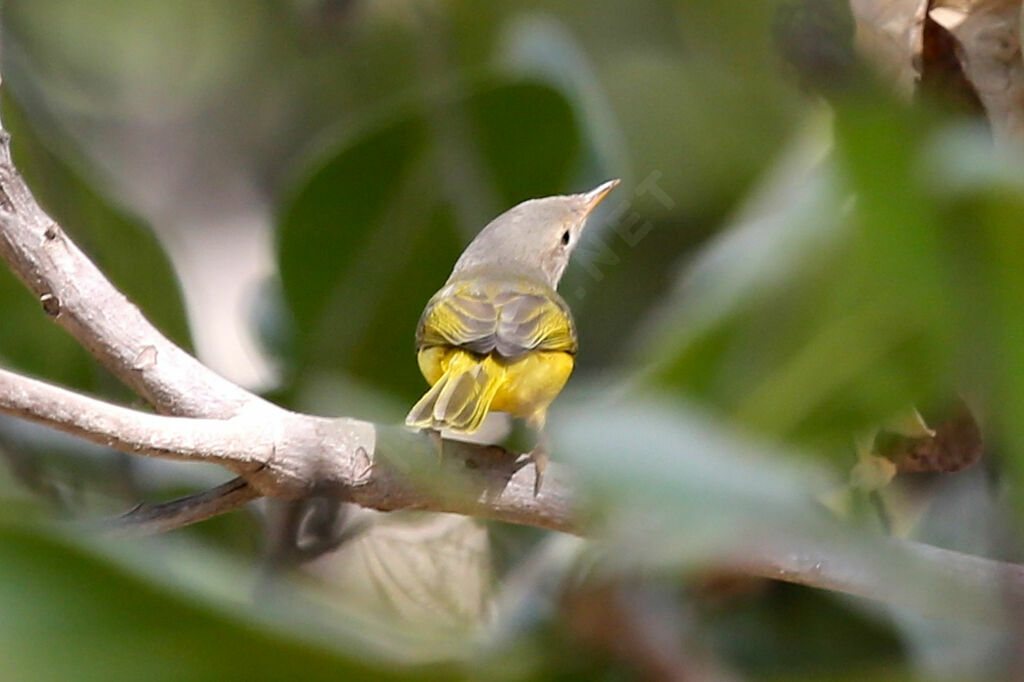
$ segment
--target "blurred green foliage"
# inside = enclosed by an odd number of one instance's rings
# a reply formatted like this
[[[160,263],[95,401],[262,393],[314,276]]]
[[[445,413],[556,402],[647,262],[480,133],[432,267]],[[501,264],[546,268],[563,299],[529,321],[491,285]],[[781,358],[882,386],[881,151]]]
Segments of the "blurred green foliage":
[[[477,3],[460,0],[132,3],[7,0],[3,27],[4,123],[13,135],[15,159],[44,206],[125,293],[167,334],[188,347],[190,337],[175,273],[166,255],[176,240],[204,240],[200,230],[154,238],[144,223],[215,206],[239,176],[255,185],[274,215],[275,277],[261,285],[267,344],[283,371],[274,399],[310,411],[395,421],[424,388],[413,358],[412,335],[420,311],[477,228],[524,198],[583,189],[611,176],[625,179],[581,246],[561,288],[579,323],[582,353],[570,388],[551,413],[557,456],[576,467],[606,534],[586,550],[565,548],[542,531],[490,527],[499,567],[487,580],[502,607],[495,623],[471,637],[406,622],[395,613],[422,585],[388,595],[383,579],[373,587],[394,610],[358,610],[339,586],[357,566],[327,557],[306,571],[272,571],[261,542],[237,540],[273,526],[224,519],[140,546],[75,540],[40,523],[52,510],[24,484],[48,477],[7,452],[11,471],[0,480],[0,656],[11,679],[242,679],[321,678],[633,679],[641,673],[613,647],[596,647],[575,628],[562,592],[601,582],[654,575],[674,588],[658,593],[687,624],[678,640],[752,679],[996,679],[1007,670],[1007,634],[974,617],[927,622],[894,608],[761,583],[739,595],[691,590],[702,570],[759,538],[827,539],[853,557],[891,569],[893,589],[935,589],[935,602],[957,604],[975,594],[943,594],[938,577],[888,562],[850,521],[835,516],[818,501],[841,489],[855,459],[854,438],[913,404],[931,424],[960,395],[983,417],[991,479],[940,487],[925,506],[922,538],[994,556],[1017,555],[1006,526],[1020,515],[1024,477],[1024,190],[1013,149],[995,149],[975,122],[904,104],[869,82],[849,51],[852,26],[836,0],[749,3],[630,0]],[[204,484],[206,475],[128,464],[110,454],[110,487],[78,477],[76,446],[0,422],[0,451],[43,452],[63,513],[91,514]],[[0,270],[0,364],[120,401],[131,399]]]
[[[0,596],[6,612],[0,630],[0,647],[8,675],[17,680],[97,680],[145,678],[155,680],[213,680],[336,679],[339,674],[361,679],[451,679],[452,673],[437,665],[417,673],[397,667],[380,653],[350,656],[360,642],[353,622],[334,629],[335,642],[320,641],[309,633],[239,609],[224,599],[213,599],[186,581],[153,565],[128,569],[111,560],[118,552],[103,555],[48,532],[5,526],[0,532],[3,560]],[[206,565],[204,581],[241,581],[241,567]],[[347,628],[353,641],[339,652],[337,646]],[[177,573],[188,572],[186,562],[178,561]]]

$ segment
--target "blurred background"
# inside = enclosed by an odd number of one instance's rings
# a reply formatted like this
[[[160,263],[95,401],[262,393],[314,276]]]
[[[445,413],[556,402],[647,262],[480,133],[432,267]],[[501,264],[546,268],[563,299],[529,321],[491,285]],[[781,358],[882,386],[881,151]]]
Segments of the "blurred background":
[[[17,164],[45,208],[159,328],[219,373],[292,409],[398,424],[425,387],[413,355],[413,335],[420,311],[472,236],[494,216],[526,198],[585,190],[612,176],[624,179],[589,229],[560,288],[579,326],[581,349],[572,381],[551,412],[555,460],[573,464],[601,523],[591,540],[444,515],[371,513],[319,499],[300,505],[266,504],[145,541],[109,542],[61,525],[196,491],[227,479],[220,469],[123,456],[3,417],[0,423],[0,678],[13,680],[396,679],[989,680],[1019,675],[1020,599],[991,584],[979,592],[882,551],[887,534],[1008,561],[1020,557],[1016,531],[1024,505],[1024,193],[1017,140],[1002,134],[956,58],[965,45],[926,11],[950,3],[969,16],[974,3],[885,0],[592,0],[502,0],[180,0],[6,0],[2,7],[2,114]],[[0,267],[0,362],[5,367],[145,410],[44,313],[22,285]],[[878,594],[920,590],[932,602],[918,610],[742,575],[746,547],[821,540],[883,580]]]

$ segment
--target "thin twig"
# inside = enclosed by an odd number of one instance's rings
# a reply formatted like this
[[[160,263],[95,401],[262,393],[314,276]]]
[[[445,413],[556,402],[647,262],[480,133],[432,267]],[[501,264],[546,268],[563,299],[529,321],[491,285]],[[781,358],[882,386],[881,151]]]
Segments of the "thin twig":
[[[111,535],[132,537],[163,533],[205,520],[236,509],[251,501],[259,498],[259,494],[239,476],[228,482],[206,491],[160,504],[141,504],[120,516],[105,520],[94,526],[100,531]]]

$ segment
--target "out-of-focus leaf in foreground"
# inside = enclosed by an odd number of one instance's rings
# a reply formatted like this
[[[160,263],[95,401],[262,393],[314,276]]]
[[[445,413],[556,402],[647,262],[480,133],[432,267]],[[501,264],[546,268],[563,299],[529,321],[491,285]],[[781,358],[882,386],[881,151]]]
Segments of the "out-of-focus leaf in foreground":
[[[618,555],[647,566],[665,561],[672,566],[730,553],[745,542],[758,541],[787,529],[791,534],[810,536],[823,532],[828,513],[814,502],[814,491],[826,485],[827,477],[788,462],[785,453],[771,453],[766,445],[762,451],[696,412],[656,399],[631,399],[618,404],[588,405],[561,413],[553,424],[555,442],[579,470],[599,509],[609,507],[608,526],[617,540],[636,545],[635,551]]]
[[[385,637],[386,629],[368,622],[356,613],[336,613],[336,622],[311,626],[316,603],[283,611],[273,598],[261,608],[249,609],[245,587],[254,584],[248,570],[237,564],[221,563],[206,553],[191,557],[195,549],[155,545],[145,558],[124,549],[65,539],[60,536],[5,525],[0,530],[0,646],[5,678],[29,681],[69,680],[224,680],[451,679],[451,670],[436,664],[418,668]]]
[[[936,560],[923,560],[921,554],[844,526],[813,498],[830,479],[821,470],[764,441],[741,437],[723,423],[691,407],[660,398],[627,398],[612,404],[586,404],[563,412],[552,426],[558,448],[577,468],[591,505],[603,521],[594,533],[606,543],[601,566],[628,574],[638,570],[686,571],[711,565],[735,565],[770,571],[785,579],[787,570],[813,571],[815,565],[844,566],[839,581],[850,591],[865,590],[874,597],[933,616],[970,619],[997,628],[1006,622],[997,583],[981,579],[981,573],[949,571]]]

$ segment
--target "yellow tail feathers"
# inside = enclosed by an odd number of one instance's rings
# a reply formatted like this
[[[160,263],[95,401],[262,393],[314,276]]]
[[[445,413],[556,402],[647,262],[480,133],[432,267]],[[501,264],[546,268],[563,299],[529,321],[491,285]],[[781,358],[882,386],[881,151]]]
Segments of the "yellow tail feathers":
[[[421,428],[444,429],[464,433],[473,433],[480,428],[498,391],[505,381],[506,368],[489,356],[482,357],[466,351],[458,351],[450,355],[444,372],[431,388],[413,407],[405,420],[407,425]]]

